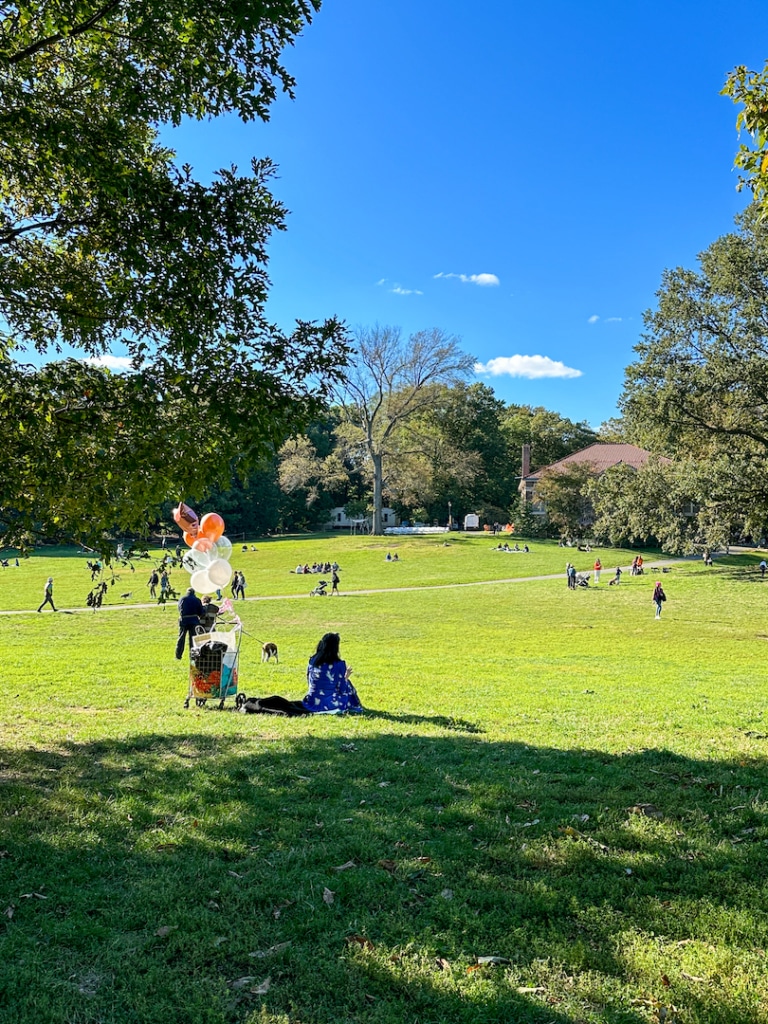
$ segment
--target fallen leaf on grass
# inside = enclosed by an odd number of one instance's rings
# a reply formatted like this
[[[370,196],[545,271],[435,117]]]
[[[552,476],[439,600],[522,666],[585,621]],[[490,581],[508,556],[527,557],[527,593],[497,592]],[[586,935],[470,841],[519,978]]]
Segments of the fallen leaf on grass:
[[[257,986],[248,990],[252,993],[256,995],[262,995],[266,994],[269,990],[271,986],[271,977],[268,976]]]
[[[335,893],[328,888],[324,886],[322,899],[329,906],[333,904],[334,902]]]
[[[454,896],[454,892],[449,888],[445,888],[441,893],[442,898],[446,900],[452,900]]]
[[[681,971],[681,976],[687,980],[698,983],[706,983],[707,979],[702,977],[694,976],[684,971]]]
[[[178,847],[177,843],[169,842],[171,843],[167,843],[159,844],[155,846],[155,850],[159,852],[171,852],[175,851]]]
[[[276,920],[281,916],[282,910],[287,908],[293,905],[297,901],[293,900],[287,900],[282,902],[272,909],[272,917]]]
[[[243,976],[231,982],[230,987],[234,990],[239,990],[247,987],[256,980],[255,976]]]
[[[352,945],[356,944],[366,949],[371,950],[375,948],[371,940],[363,936],[357,934],[353,934],[346,937],[345,941],[348,945]]]
[[[341,865],[334,867],[333,870],[339,872],[354,868],[356,867],[354,861],[350,860],[345,863]]]
[[[245,876],[233,870],[228,870],[228,875],[234,878],[239,879],[241,879]]]
[[[227,941],[227,937],[223,936],[219,936],[214,940],[213,944],[216,948],[220,946]]]
[[[10,853],[7,849],[4,849],[0,850],[0,859],[4,859],[5,858],[10,857]]]
[[[435,966],[440,970],[450,970],[450,963],[446,959],[438,956],[435,960]]]
[[[9,920],[13,917],[15,910],[15,905],[10,905],[5,908],[4,912],[4,916],[6,916]]]
[[[381,788],[385,788],[391,785],[392,784],[388,781],[383,781],[378,784],[380,789]]]
[[[397,865],[394,861],[386,859],[378,861],[378,866],[382,868],[390,873],[395,873]]]
[[[663,814],[655,805],[647,803],[641,803],[627,808],[628,813],[655,819],[659,819],[663,818]]]
[[[255,951],[248,954],[250,958],[262,959],[276,954],[291,946],[290,940],[277,944],[264,951]]]
[[[161,926],[156,930],[155,935],[162,938],[167,936],[173,931],[177,930],[178,926]]]
[[[671,983],[667,975],[663,974],[661,977],[661,982],[664,987],[670,987]]]
[[[421,856],[415,859],[417,863],[425,864],[431,862],[432,858],[428,856]]]
[[[477,956],[476,959],[478,965],[499,965],[510,964],[510,959],[505,957],[495,956]]]
[[[518,994],[541,994],[546,992],[546,988],[541,986],[534,987],[518,987],[516,990]]]

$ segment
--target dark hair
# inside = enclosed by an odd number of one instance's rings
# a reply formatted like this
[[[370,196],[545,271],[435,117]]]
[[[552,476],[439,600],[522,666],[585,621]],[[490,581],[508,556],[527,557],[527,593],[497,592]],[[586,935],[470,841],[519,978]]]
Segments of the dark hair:
[[[318,643],[316,652],[310,660],[313,666],[318,666],[324,664],[334,664],[340,660],[339,655],[340,635],[337,633],[326,633]]]

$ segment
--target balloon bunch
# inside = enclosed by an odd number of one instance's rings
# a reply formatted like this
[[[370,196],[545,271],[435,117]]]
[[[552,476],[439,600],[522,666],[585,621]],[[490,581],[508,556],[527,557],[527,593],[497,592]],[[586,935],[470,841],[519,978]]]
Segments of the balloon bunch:
[[[184,540],[190,549],[182,563],[191,574],[190,585],[198,592],[204,594],[212,593],[228,584],[232,576],[232,569],[229,561],[233,546],[227,537],[223,536],[225,527],[224,520],[216,513],[208,513],[199,520],[195,512],[183,502],[173,510],[173,518],[184,532]]]

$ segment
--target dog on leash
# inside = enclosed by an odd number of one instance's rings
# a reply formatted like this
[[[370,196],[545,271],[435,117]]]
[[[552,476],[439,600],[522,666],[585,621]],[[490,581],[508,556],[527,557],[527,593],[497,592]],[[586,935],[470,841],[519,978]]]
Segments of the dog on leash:
[[[279,664],[278,653],[278,648],[276,644],[271,642],[267,642],[262,645],[261,654],[261,662],[269,662],[274,657],[275,662]]]

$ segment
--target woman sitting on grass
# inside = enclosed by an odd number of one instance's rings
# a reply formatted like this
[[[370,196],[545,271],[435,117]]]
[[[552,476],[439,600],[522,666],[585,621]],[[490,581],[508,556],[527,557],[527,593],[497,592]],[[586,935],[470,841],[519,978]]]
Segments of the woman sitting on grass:
[[[277,695],[265,698],[249,698],[242,707],[245,712],[256,712],[279,713],[292,716],[308,714],[338,714],[344,712],[359,712],[363,709],[355,689],[349,678],[352,671],[339,656],[340,637],[338,633],[327,633],[319,641],[316,652],[309,660],[307,671],[307,694],[302,701],[292,701]]]

